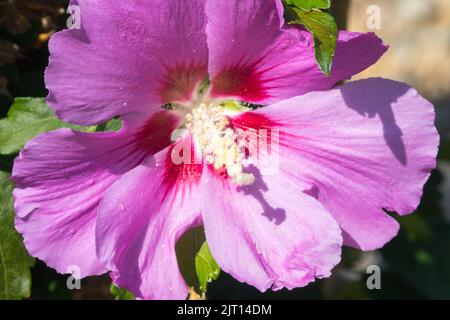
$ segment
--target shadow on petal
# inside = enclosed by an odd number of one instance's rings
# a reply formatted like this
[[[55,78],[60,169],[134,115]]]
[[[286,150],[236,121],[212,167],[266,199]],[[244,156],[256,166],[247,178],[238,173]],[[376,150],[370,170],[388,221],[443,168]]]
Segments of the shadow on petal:
[[[286,210],[282,208],[276,208],[272,207],[268,201],[264,198],[264,192],[269,191],[267,185],[264,181],[259,169],[255,165],[251,165],[246,168],[246,172],[253,174],[255,178],[254,184],[250,186],[238,187],[238,191],[243,193],[247,195],[253,196],[261,205],[263,209],[262,215],[266,217],[270,221],[272,221],[275,225],[279,225],[286,220]]]
[[[366,117],[372,118],[378,115],[383,125],[384,138],[391,151],[395,157],[402,165],[406,166],[408,162],[405,145],[403,139],[403,133],[401,129],[397,124],[392,107],[395,102],[408,91],[409,87],[405,84],[401,84],[388,81],[379,83],[377,95],[377,99],[366,99],[367,93],[361,85],[367,82],[353,83],[341,87],[341,92],[347,106],[362,115]],[[379,81],[379,79],[369,79],[365,81]],[[368,103],[360,103],[363,101],[368,101]],[[376,104],[372,103],[376,100]]]

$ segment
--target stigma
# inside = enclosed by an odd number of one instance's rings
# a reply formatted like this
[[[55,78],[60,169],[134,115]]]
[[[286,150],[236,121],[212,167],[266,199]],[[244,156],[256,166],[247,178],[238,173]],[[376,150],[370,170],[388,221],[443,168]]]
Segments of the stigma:
[[[244,172],[243,162],[245,155],[243,148],[239,143],[239,137],[231,126],[227,117],[223,105],[212,103],[202,102],[191,109],[185,116],[185,127],[189,130],[199,143],[202,153],[204,161],[213,166],[216,171],[224,170],[231,179],[233,183],[243,186],[251,185],[255,182],[255,178],[253,174]]]

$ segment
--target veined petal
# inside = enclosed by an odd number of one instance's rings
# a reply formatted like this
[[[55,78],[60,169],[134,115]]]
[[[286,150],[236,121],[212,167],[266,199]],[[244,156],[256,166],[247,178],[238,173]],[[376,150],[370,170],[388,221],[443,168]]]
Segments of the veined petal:
[[[116,284],[133,292],[138,298],[153,299],[185,299],[187,295],[187,287],[179,270],[175,250],[176,241],[190,228],[201,225],[198,185],[202,171],[202,164],[175,163],[172,157],[181,145],[191,146],[191,137],[185,137],[184,139],[152,157],[122,177],[105,195],[98,210],[98,215],[96,235],[98,257],[113,273],[113,278]]]
[[[227,1],[209,0],[206,5],[208,46],[210,54],[209,63],[209,70],[212,81],[212,95],[220,97],[234,97],[241,100],[262,104],[273,103],[312,91],[329,89],[338,82],[359,73],[377,61],[387,49],[374,34],[365,34],[340,32],[336,52],[330,77],[326,77],[318,67],[314,54],[314,42],[311,35],[300,27],[290,27],[288,33],[280,28],[280,19],[275,0],[259,0],[251,1],[231,0]]]
[[[46,74],[46,84],[49,91],[48,103],[62,120],[83,125],[98,124],[118,115],[122,115],[132,111],[141,111],[147,109],[155,109],[166,103],[189,99],[197,84],[206,77],[208,56],[205,31],[204,0],[181,1],[177,0],[130,0],[126,1],[104,0],[78,0],[71,3],[78,6],[81,17],[81,30],[73,29],[57,33],[50,40],[50,62]]]
[[[376,78],[353,82],[327,92],[314,92],[267,107],[254,112],[246,113],[234,119],[235,126],[243,128],[265,128],[279,131],[279,143],[280,171],[310,185],[309,193],[314,195],[332,214],[344,232],[345,244],[367,250],[378,249],[398,233],[398,223],[382,210],[396,211],[400,214],[407,214],[415,210],[419,203],[423,187],[436,163],[436,156],[439,138],[434,125],[434,111],[431,104],[418,95],[416,91],[407,85],[393,81]]]
[[[26,247],[31,255],[39,258],[61,273],[67,273],[70,266],[79,266],[82,277],[104,273],[106,269],[97,259],[95,249],[95,228],[98,204],[106,191],[119,177],[139,164],[150,154],[155,153],[170,144],[171,129],[178,125],[179,119],[167,111],[158,112],[147,122],[138,125],[135,120],[125,121],[123,129],[119,132],[89,133],[76,132],[68,129],[62,129],[40,135],[28,143],[15,162],[13,173],[13,179],[16,184],[14,192],[16,215],[16,228],[23,235]]]
[[[294,181],[286,175],[263,176],[257,168],[250,166],[246,170],[255,175],[255,183],[247,187],[239,187],[208,169],[206,169],[202,180],[201,191],[204,201],[202,213],[206,237],[212,253],[222,269],[240,281],[254,286],[262,291],[271,288],[275,289],[303,287],[317,278],[329,277],[331,270],[339,261],[342,241],[341,232],[336,222],[322,205],[314,198],[300,191]]]

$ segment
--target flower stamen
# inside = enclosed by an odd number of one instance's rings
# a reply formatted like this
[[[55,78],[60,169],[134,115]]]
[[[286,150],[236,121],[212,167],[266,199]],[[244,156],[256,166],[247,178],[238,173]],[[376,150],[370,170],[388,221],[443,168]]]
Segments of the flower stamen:
[[[212,103],[206,103],[202,102],[191,110],[191,112],[186,114],[185,119],[185,126],[196,138],[199,143],[204,158],[207,163],[213,166],[215,170],[220,170],[225,169],[229,177],[232,179],[233,183],[244,186],[253,184],[255,180],[254,174],[249,173],[245,173],[242,163],[244,157],[241,146],[239,144],[239,138],[235,132],[230,126],[230,124],[224,112],[224,108],[219,105]]]

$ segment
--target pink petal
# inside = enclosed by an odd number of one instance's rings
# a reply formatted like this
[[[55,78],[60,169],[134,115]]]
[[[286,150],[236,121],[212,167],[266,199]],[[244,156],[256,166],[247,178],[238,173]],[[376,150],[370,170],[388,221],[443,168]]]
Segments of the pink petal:
[[[170,142],[170,128],[178,125],[178,119],[166,111],[162,111],[149,120],[142,128],[133,121],[126,121],[124,127],[120,132],[90,133],[75,132],[68,129],[62,129],[40,135],[27,144],[14,164],[13,177],[16,187],[14,191],[16,215],[16,228],[24,236],[25,244],[30,254],[44,261],[51,267],[62,273],[67,273],[69,266],[75,265],[80,267],[81,277],[105,273],[106,269],[97,259],[95,249],[95,237],[96,211],[103,194],[120,176],[133,168],[149,155],[167,146]],[[152,139],[158,143],[151,143]]]
[[[205,170],[201,191],[204,200],[203,215],[206,237],[212,253],[222,269],[240,281],[248,283],[263,291],[269,288],[277,289],[286,288],[290,289],[304,286],[318,278],[328,277],[333,267],[339,262],[342,242],[341,232],[337,224],[328,212],[316,199],[301,192],[296,184],[286,175],[262,176],[256,167],[250,167],[246,169],[255,175],[256,181],[251,187],[238,187],[209,170]]]
[[[150,1],[134,0],[122,1],[100,0],[80,0],[71,2],[80,6],[82,30],[65,30],[54,35],[50,42],[50,63],[46,73],[46,83],[49,93],[48,102],[62,120],[84,125],[91,125],[103,122],[117,115],[122,115],[132,111],[156,108],[169,102],[189,99],[195,87],[207,74],[207,54],[204,7],[205,0],[180,1],[176,0],[154,0]]]
[[[212,95],[218,97],[231,96],[241,100],[262,104],[268,104],[316,90],[323,90],[331,88],[338,82],[359,73],[377,61],[387,49],[374,34],[340,33],[331,77],[324,76],[317,65],[314,54],[314,44],[310,34],[298,27],[291,27],[288,33],[280,29],[280,20],[275,1],[259,0],[251,1],[229,0],[209,0],[206,5],[206,10],[208,21],[207,29],[208,43],[210,53],[209,70],[212,81]]]
[[[98,210],[97,231],[96,230],[98,256],[113,273],[114,280],[117,285],[132,291],[138,298],[153,299],[185,299],[187,295],[187,287],[179,271],[174,247],[177,240],[189,228],[197,226],[201,223],[199,207],[200,199],[197,189],[202,169],[200,164],[187,164],[175,165],[171,159],[172,151],[177,145],[190,143],[190,139],[186,139],[149,158],[144,163],[122,177],[105,195]]]
[[[280,131],[280,171],[310,185],[310,191],[333,215],[345,233],[345,244],[368,250],[379,248],[395,236],[398,230],[398,223],[382,209],[407,214],[415,210],[419,203],[423,187],[436,163],[436,155],[439,138],[434,125],[434,113],[432,105],[417,94],[415,90],[402,83],[376,78],[351,83],[327,92],[314,92],[253,112],[244,114],[234,120],[236,127],[265,128]]]

